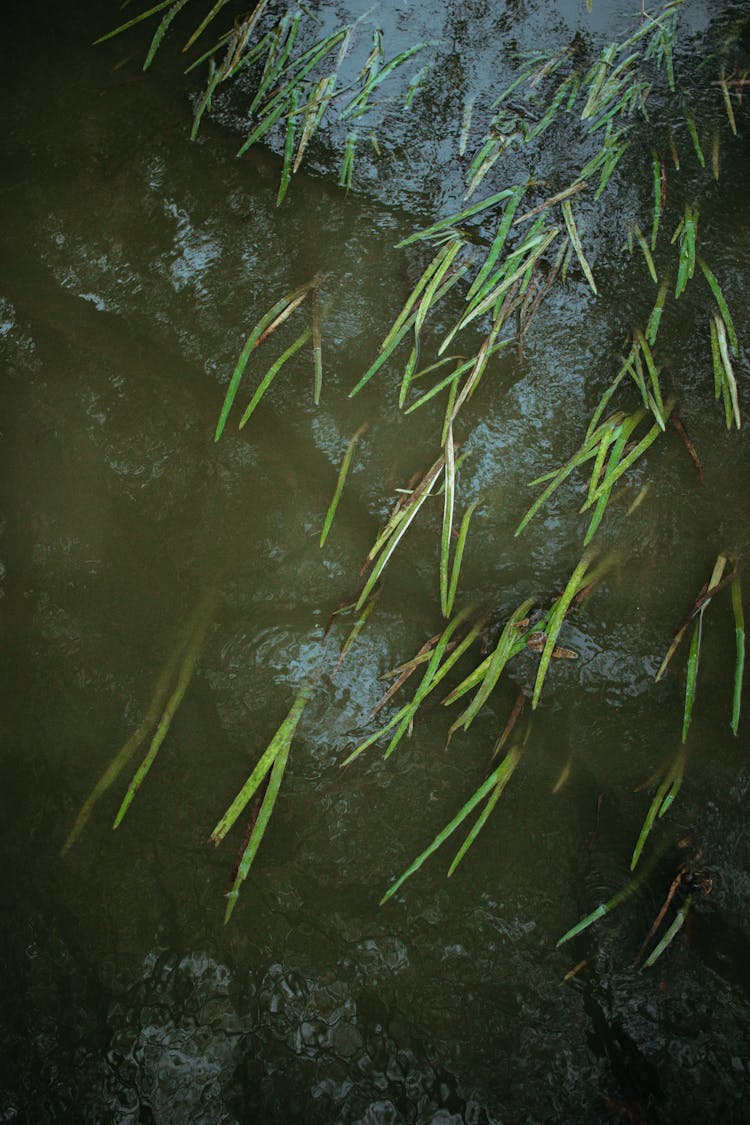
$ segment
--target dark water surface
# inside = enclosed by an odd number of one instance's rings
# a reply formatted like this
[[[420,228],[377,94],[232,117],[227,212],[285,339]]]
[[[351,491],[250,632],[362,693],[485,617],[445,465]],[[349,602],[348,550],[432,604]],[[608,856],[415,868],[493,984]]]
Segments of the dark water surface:
[[[561,636],[580,658],[554,667],[520,769],[460,870],[447,883],[441,852],[383,909],[378,898],[486,777],[490,751],[535,661],[520,662],[468,732],[445,746],[448,721],[434,706],[386,764],[377,746],[344,772],[338,765],[365,733],[386,672],[440,628],[437,576],[440,512],[436,501],[390,569],[377,610],[341,669],[331,676],[347,625],[322,638],[330,614],[356,587],[359,568],[397,488],[435,459],[440,407],[404,418],[396,409],[397,365],[361,397],[348,398],[421,268],[393,244],[460,201],[461,175],[441,123],[492,73],[497,43],[540,49],[588,28],[595,44],[624,31],[638,4],[595,3],[592,20],[574,4],[387,6],[377,15],[392,53],[416,36],[438,40],[452,94],[441,103],[432,85],[382,163],[363,161],[363,191],[343,198],[324,142],[277,210],[278,157],[260,149],[236,162],[235,108],[227,102],[190,144],[191,109],[173,56],[143,76],[141,40],[89,47],[118,13],[17,4],[5,46],[1,241],[3,722],[0,755],[2,866],[0,1121],[160,1122],[744,1122],[750,1088],[750,871],[748,735],[728,730],[735,641],[728,595],[709,612],[684,788],[656,834],[664,848],[640,895],[574,943],[556,950],[559,935],[627,882],[630,855],[653,790],[640,789],[678,748],[685,660],[657,687],[653,674],[720,549],[743,555],[750,546],[747,431],[727,433],[713,398],[707,332],[686,308],[664,316],[683,416],[703,460],[704,486],[673,433],[634,472],[625,500],[651,481],[644,504],[629,518],[623,502],[608,515],[604,538],[622,562]],[[596,303],[574,278],[542,310],[520,363],[512,347],[497,360],[461,438],[470,455],[460,476],[461,506],[483,496],[469,543],[460,598],[491,603],[499,622],[525,595],[558,593],[579,557],[583,529],[573,489],[554,502],[519,541],[511,535],[532,494],[526,483],[575,449],[632,320],[654,301],[606,228],[592,232],[593,256],[614,297]],[[284,371],[246,429],[212,441],[224,385],[249,329],[274,300],[317,272],[325,273],[324,396],[316,410],[308,358]],[[142,718],[162,664],[195,604],[213,588],[217,607],[192,681],[150,775],[117,833],[109,829],[123,792],[122,778],[97,806],[83,835],[63,860],[58,852],[90,787]],[[229,926],[222,919],[240,829],[216,852],[205,841],[276,729],[305,675],[325,672],[302,719],[272,822]],[[726,286],[741,343],[748,340],[748,128],[742,120],[705,215],[706,255]],[[688,928],[652,970],[635,968],[635,956],[682,862],[713,884]],[[316,542],[348,437],[370,420],[325,552]],[[694,3],[684,17],[696,38],[719,13]],[[637,211],[634,189],[613,185],[615,212]],[[750,413],[745,345],[737,365],[741,405]]]

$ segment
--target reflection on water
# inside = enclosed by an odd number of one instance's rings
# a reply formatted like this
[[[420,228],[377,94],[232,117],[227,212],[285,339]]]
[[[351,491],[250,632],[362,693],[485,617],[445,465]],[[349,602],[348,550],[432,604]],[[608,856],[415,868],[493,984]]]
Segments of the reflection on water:
[[[488,755],[520,689],[534,679],[535,658],[520,660],[469,731],[446,747],[447,713],[434,705],[385,766],[376,747],[346,772],[338,764],[365,732],[386,671],[413,653],[437,627],[438,504],[415,525],[410,547],[393,562],[378,609],[349,658],[334,670],[351,618],[322,636],[331,611],[351,597],[361,563],[398,487],[433,460],[437,412],[402,418],[393,407],[396,370],[355,400],[347,397],[414,281],[413,267],[391,247],[419,222],[381,204],[404,201],[413,180],[436,207],[459,182],[425,151],[382,177],[381,203],[341,196],[328,179],[298,176],[283,211],[275,209],[278,161],[261,151],[234,163],[235,139],[211,125],[197,146],[184,140],[190,113],[165,70],[145,77],[113,47],[92,53],[93,23],[82,9],[66,29],[52,22],[36,57],[19,50],[3,79],[14,89],[2,188],[5,216],[0,312],[4,407],[2,496],[5,710],[1,758],[4,1009],[0,1114],[5,1120],[404,1122],[741,1120],[750,1059],[745,951],[748,927],[747,738],[729,734],[731,619],[726,605],[708,618],[687,781],[662,830],[666,850],[643,894],[572,951],[554,945],[571,923],[622,888],[647,796],[636,791],[676,749],[684,689],[678,673],[654,689],[653,678],[669,638],[724,546],[743,552],[750,538],[742,488],[727,497],[726,479],[747,480],[747,436],[726,436],[683,323],[668,323],[675,376],[686,390],[684,418],[704,460],[705,488],[676,437],[632,474],[605,527],[622,563],[560,637],[579,657],[554,669],[522,766],[461,870],[446,883],[447,856],[438,853],[384,910],[379,896],[486,777]],[[594,396],[586,378],[621,342],[643,300],[626,279],[621,301],[596,306],[572,284],[541,313],[522,363],[509,350],[494,367],[460,477],[462,504],[482,496],[464,566],[461,597],[475,596],[500,619],[526,595],[558,593],[581,549],[575,485],[561,492],[519,541],[512,533],[529,501],[528,480],[570,455]],[[312,408],[312,364],[302,359],[282,375],[246,430],[211,441],[225,381],[248,330],[271,301],[320,270],[326,272],[325,387],[320,410]],[[195,675],[149,778],[116,834],[109,828],[123,791],[109,792],[65,861],[57,853],[88,790],[142,718],[161,665],[196,603],[214,581],[220,592]],[[229,928],[221,924],[238,838],[213,851],[204,842],[283,717],[303,676],[324,670],[300,727],[273,820]],[[686,855],[715,888],[687,934],[652,973],[633,969],[633,958]],[[726,173],[739,216],[710,216],[727,259],[739,336],[750,339],[739,241],[746,226],[743,156]],[[369,419],[325,553],[317,542],[347,440]],[[533,46],[548,6],[499,13],[473,5],[471,15],[491,32],[508,19]],[[463,57],[467,89],[480,82],[490,42]],[[432,18],[460,38],[462,11],[449,4]],[[394,5],[385,31],[410,35],[409,12]],[[596,18],[619,30],[623,6],[595,4]],[[620,260],[603,236],[597,270],[618,272]],[[580,14],[556,5],[553,21],[568,38]],[[651,473],[655,482],[633,518],[626,511]],[[559,982],[579,958],[588,962],[566,988]],[[18,14],[17,41],[38,31]]]

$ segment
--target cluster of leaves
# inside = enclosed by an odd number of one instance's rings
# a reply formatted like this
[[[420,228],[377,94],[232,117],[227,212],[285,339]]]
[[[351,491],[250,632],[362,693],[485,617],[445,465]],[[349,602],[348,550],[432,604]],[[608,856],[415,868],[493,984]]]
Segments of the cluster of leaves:
[[[340,26],[330,33],[314,40],[317,17],[303,6],[285,9],[277,16],[272,0],[259,0],[254,9],[224,32],[187,67],[186,74],[206,65],[209,74],[204,91],[196,101],[191,136],[196,138],[203,118],[221,87],[249,73],[253,78],[254,92],[246,111],[252,126],[237,155],[241,155],[258,142],[267,141],[275,129],[283,136],[283,163],[277,203],[282,204],[293,175],[299,170],[309,144],[325,119],[348,129],[340,175],[341,186],[351,188],[358,132],[352,125],[369,113],[380,90],[392,74],[431,45],[427,43],[416,43],[387,60],[382,32],[376,27],[372,32],[371,50],[357,76],[350,82],[341,77],[342,67],[354,43],[360,21]],[[150,67],[172,24],[191,0],[164,0],[104,34],[97,42],[109,40],[156,16],[162,15],[146,54],[143,69]],[[187,38],[182,51],[189,52],[218,19],[229,0],[216,0]],[[427,64],[410,79],[403,106],[408,109],[429,68]]]
[[[398,405],[407,415],[446,394],[437,458],[419,481],[403,492],[365,559],[361,587],[348,607],[357,618],[339,655],[339,665],[373,612],[386,569],[419,514],[440,491],[443,497],[438,582],[444,628],[393,673],[394,682],[372,713],[385,706],[419,668],[425,669],[414,695],[349,753],[345,766],[387,736],[386,759],[410,732],[426,700],[488,631],[488,614],[471,606],[455,610],[464,551],[479,499],[465,508],[457,531],[457,431],[489,365],[512,342],[521,348],[544,300],[577,269],[596,299],[599,291],[582,235],[581,213],[590,216],[605,195],[626,152],[648,153],[654,192],[644,220],[622,233],[630,254],[638,247],[657,294],[645,320],[631,328],[618,369],[603,390],[580,444],[567,460],[530,483],[544,486],[515,529],[519,536],[556,490],[584,465],[591,468],[581,513],[590,511],[581,558],[557,598],[526,597],[507,617],[491,649],[442,701],[448,706],[475,692],[447,733],[466,730],[489,700],[509,663],[529,650],[540,654],[530,707],[536,710],[552,661],[576,656],[558,644],[562,624],[613,566],[592,544],[622,477],[673,427],[692,449],[679,420],[676,389],[665,390],[666,361],[659,356],[659,330],[665,305],[701,284],[710,309],[707,326],[715,397],[722,402],[727,428],[742,425],[733,362],[740,348],[728,305],[716,275],[700,253],[699,209],[694,198],[675,205],[666,153],[679,173],[678,135],[685,129],[701,170],[707,165],[690,99],[677,81],[674,51],[681,0],[673,0],[622,42],[609,44],[588,65],[577,42],[564,50],[521,58],[516,76],[489,108],[490,118],[466,170],[464,206],[400,242],[429,257],[371,365],[350,392],[356,396],[410,344],[398,386]],[[193,135],[218,88],[244,70],[258,80],[248,111],[253,124],[240,152],[283,128],[283,155],[279,203],[326,113],[351,123],[366,113],[383,81],[426,46],[421,42],[387,62],[380,32],[373,32],[372,48],[353,85],[342,84],[339,71],[357,26],[349,24],[298,50],[309,17],[303,9],[286,12],[271,24],[266,0],[194,62],[209,66],[208,85],[196,105]],[[685,631],[692,625],[681,745],[659,784],[633,853],[634,868],[656,821],[666,813],[681,787],[696,686],[704,610],[724,585],[731,585],[737,649],[731,726],[737,734],[744,667],[744,621],[737,559],[726,579],[727,556],[721,554],[712,575],[673,642],[657,678],[661,678]],[[310,307],[310,322],[262,376],[238,425],[244,426],[286,362],[312,340],[315,402],[319,401],[322,383],[321,279],[316,277],[274,302],[250,331],[229,382],[215,433],[220,439],[252,356],[299,308]],[[258,764],[210,838],[218,845],[265,783],[265,795],[248,828],[230,894],[227,919],[255,856],[281,784],[292,740],[314,685],[306,682]],[[449,869],[452,873],[480,832],[519,764],[529,739],[531,723],[511,740],[527,700],[522,691],[494,749],[504,756],[456,815],[385,893],[388,900],[484,800],[485,804]],[[542,138],[573,125],[582,157],[575,177],[546,198],[532,172]],[[715,89],[733,135],[744,80],[721,66]],[[112,36],[155,14],[164,13],[144,63],[149,66],[168,28],[188,0],[167,1],[116,28]],[[346,447],[320,537],[321,548],[328,539],[364,422]],[[131,738],[85,804],[66,847],[80,831],[94,804],[134,751]],[[529,168],[512,183],[498,182],[486,198],[469,203],[482,184],[499,174],[508,154]],[[425,329],[449,296],[464,299],[459,315],[438,340]],[[153,740],[157,750],[193,664],[191,641],[177,686]],[[560,941],[572,939],[632,894],[636,882],[574,926]],[[352,181],[356,133],[348,133],[339,182],[348,189]],[[459,148],[468,151],[477,104],[469,99],[464,108]],[[184,48],[190,49],[225,5],[218,0],[191,34]],[[137,739],[153,726],[167,688],[160,686]],[[156,751],[152,747],[118,814],[118,824]],[[711,139],[711,172],[720,173],[720,131],[716,124]],[[662,109],[657,126],[649,121],[647,106],[662,86]],[[463,354],[447,354],[456,340],[471,340]],[[672,212],[678,220],[669,238],[663,232]],[[190,634],[202,638],[203,617]]]

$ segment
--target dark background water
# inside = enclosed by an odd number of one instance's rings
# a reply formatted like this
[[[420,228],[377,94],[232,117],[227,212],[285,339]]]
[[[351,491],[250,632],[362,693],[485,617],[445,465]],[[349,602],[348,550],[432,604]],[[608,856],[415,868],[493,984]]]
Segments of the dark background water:
[[[389,574],[376,613],[337,676],[323,679],[300,725],[275,816],[229,927],[221,923],[237,838],[215,852],[204,841],[286,712],[303,676],[334,664],[344,627],[321,639],[330,611],[350,594],[393,490],[434,458],[439,412],[402,418],[395,408],[396,369],[360,398],[347,398],[414,282],[419,258],[392,249],[402,236],[461,201],[456,123],[465,94],[503,87],[509,43],[531,50],[585,31],[592,49],[632,24],[633,5],[595,3],[592,17],[575,4],[383,6],[375,15],[391,54],[416,37],[436,39],[440,62],[410,118],[386,118],[379,131],[385,159],[362,158],[360,188],[345,199],[335,183],[340,137],[326,134],[277,211],[278,156],[260,149],[235,162],[237,109],[230,96],[191,145],[191,107],[173,54],[142,75],[143,36],[93,49],[89,43],[119,17],[99,6],[18,6],[9,18],[3,72],[1,352],[2,396],[3,723],[0,756],[3,927],[0,1113],[6,1121],[231,1122],[744,1121],[749,1061],[747,734],[728,731],[734,639],[727,595],[709,611],[685,787],[658,832],[665,849],[640,895],[577,942],[558,951],[554,943],[574,921],[621,888],[650,794],[636,791],[678,747],[684,664],[655,688],[652,679],[671,636],[723,548],[742,554],[748,543],[746,432],[727,434],[713,400],[705,329],[693,304],[666,316],[668,347],[706,479],[702,489],[677,438],[656,446],[631,487],[652,486],[636,515],[612,512],[605,533],[623,562],[563,635],[580,659],[554,669],[521,767],[461,869],[447,882],[441,853],[384,909],[376,906],[385,889],[482,782],[497,733],[535,665],[523,661],[465,736],[444,747],[448,721],[435,706],[387,764],[376,748],[345,772],[338,765],[367,725],[383,672],[409,656],[440,626],[436,579],[440,511],[428,512]],[[548,302],[520,361],[500,359],[461,438],[470,454],[460,478],[462,503],[485,496],[468,546],[461,597],[491,601],[500,619],[527,594],[559,592],[579,555],[582,530],[571,491],[515,541],[511,534],[529,500],[527,481],[575,449],[626,330],[654,298],[610,231],[614,216],[635,213],[650,184],[650,169],[615,186],[609,209],[589,227],[593,262],[612,295],[595,304],[576,279]],[[325,389],[316,411],[307,360],[283,374],[246,431],[211,441],[225,382],[247,331],[274,299],[317,271],[326,272]],[[161,664],[194,605],[212,584],[220,594],[197,670],[152,773],[116,834],[109,827],[123,788],[104,797],[80,841],[63,860],[58,852],[91,785],[143,715]],[[725,144],[720,185],[703,190],[705,254],[725,283],[741,340],[747,340],[747,131],[741,119],[739,139]],[[680,862],[712,880],[713,892],[653,971],[632,964]],[[371,420],[325,553],[316,542],[347,439],[363,419]],[[744,7],[687,6],[688,46]],[[746,411],[747,352],[736,366]],[[550,144],[544,171],[550,176],[563,154]],[[561,979],[582,958],[588,963],[568,985]],[[552,793],[568,762],[569,784]],[[704,182],[687,169],[687,190]]]

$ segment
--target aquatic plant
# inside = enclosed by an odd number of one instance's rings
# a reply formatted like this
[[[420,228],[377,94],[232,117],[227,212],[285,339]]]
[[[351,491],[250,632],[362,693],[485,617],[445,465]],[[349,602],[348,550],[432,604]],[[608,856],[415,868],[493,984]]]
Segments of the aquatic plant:
[[[397,249],[413,258],[416,279],[368,368],[355,381],[349,397],[357,396],[384,372],[399,368],[397,406],[407,416],[446,395],[431,464],[399,497],[365,558],[359,589],[339,612],[356,616],[331,675],[335,674],[368,622],[395,554],[442,494],[436,585],[443,627],[398,669],[372,716],[385,708],[418,670],[424,669],[414,694],[353,746],[341,764],[348,767],[382,739],[388,759],[409,736],[429,697],[485,640],[489,650],[446,692],[444,707],[474,693],[447,730],[446,740],[468,729],[490,700],[508,666],[523,654],[539,655],[533,684],[520,692],[495,744],[493,756],[506,752],[456,814],[386,891],[382,901],[391,899],[478,807],[485,802],[449,869],[451,875],[481,832],[524,758],[533,754],[532,722],[522,717],[527,699],[536,711],[555,661],[576,659],[576,653],[559,643],[565,622],[621,561],[598,547],[614,495],[647,462],[655,445],[677,432],[699,472],[701,464],[679,416],[680,400],[659,335],[663,316],[693,300],[703,304],[705,362],[728,429],[742,425],[736,372],[739,344],[725,291],[708,261],[701,217],[702,196],[719,177],[721,132],[737,135],[744,78],[733,68],[730,45],[715,57],[718,101],[708,108],[681,79],[677,50],[681,0],[671,0],[656,13],[643,16],[630,36],[604,46],[592,62],[578,43],[514,59],[515,76],[497,96],[487,98],[482,129],[476,132],[477,98],[465,100],[457,133],[459,154],[470,154],[460,206],[401,239]],[[643,270],[643,318],[631,327],[577,446],[565,461],[529,482],[542,488],[514,529],[520,537],[562,487],[584,469],[580,558],[558,592],[541,595],[530,581],[528,595],[497,620],[496,606],[456,605],[464,556],[474,521],[482,519],[482,497],[461,508],[460,445],[481,412],[479,384],[503,351],[515,344],[520,354],[542,306],[570,277],[580,274],[593,301],[605,299],[612,279],[592,254],[590,233],[598,215]],[[274,145],[281,163],[279,205],[323,125],[345,131],[339,184],[347,193],[355,187],[355,154],[362,118],[376,119],[382,87],[432,45],[417,43],[388,60],[381,31],[372,29],[367,56],[353,81],[342,79],[343,64],[363,28],[350,23],[312,41],[314,20],[304,8],[283,10],[263,0],[188,66],[207,68],[207,82],[194,107],[193,137],[223,86],[252,73],[254,93],[246,107],[250,130],[237,155],[262,142]],[[729,586],[737,641],[730,728],[738,733],[744,672],[744,617],[738,560],[722,552],[686,620],[676,633],[655,679],[661,680],[691,626],[680,745],[658,780],[631,858],[634,869],[683,785],[697,688],[704,615],[713,598]],[[262,374],[238,425],[245,426],[285,364],[311,343],[314,403],[321,399],[324,278],[317,276],[270,302],[248,333],[228,382],[214,436],[221,440],[242,383],[266,341],[293,317],[307,316],[304,328]],[[315,685],[302,684],[285,718],[210,838],[217,845],[266,785],[259,809],[252,814],[230,892],[227,920],[254,860],[280,790],[295,733]],[[159,679],[147,717],[100,780],[81,811],[65,848],[78,836],[94,805],[156,723],[175,673],[179,676],[149,750],[122,803],[118,824],[162,743],[196,661],[208,619],[202,615]],[[541,145],[563,129],[577,171],[550,194],[535,172]],[[621,218],[606,196],[620,175],[633,177],[644,166],[649,187],[635,224]],[[148,68],[188,0],[167,0],[128,20],[103,39],[125,32],[151,17],[162,16],[145,55]],[[661,847],[656,843],[632,883],[567,931],[559,945],[577,937],[627,899],[653,870]],[[320,536],[321,549],[331,532],[364,422],[348,442]],[[662,955],[683,923],[692,899],[688,893],[645,965]],[[226,6],[219,0],[194,27],[183,48],[190,51]],[[677,150],[686,133],[697,168],[678,178],[690,158]],[[408,108],[424,76],[413,76],[403,107]],[[712,128],[710,170],[702,147],[707,128]],[[650,118],[647,106],[659,97],[659,113]],[[628,508],[632,516],[644,495],[641,489]]]

